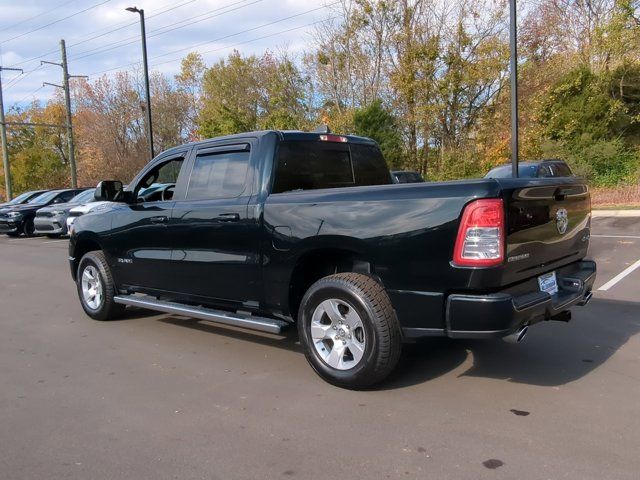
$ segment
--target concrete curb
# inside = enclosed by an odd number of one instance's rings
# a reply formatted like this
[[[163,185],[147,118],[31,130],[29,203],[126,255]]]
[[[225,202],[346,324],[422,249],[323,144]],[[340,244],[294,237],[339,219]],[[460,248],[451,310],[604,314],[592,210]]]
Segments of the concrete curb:
[[[640,210],[592,210],[592,217],[596,218],[599,217],[640,217]]]

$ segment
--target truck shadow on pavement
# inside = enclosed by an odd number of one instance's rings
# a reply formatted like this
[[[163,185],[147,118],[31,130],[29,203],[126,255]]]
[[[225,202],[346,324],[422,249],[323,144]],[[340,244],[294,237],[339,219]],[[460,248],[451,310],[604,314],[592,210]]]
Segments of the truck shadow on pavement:
[[[279,335],[272,334],[254,331],[249,331],[239,328],[212,323],[188,317],[184,317],[176,315],[169,315],[158,320],[160,321],[169,324],[193,329],[217,335],[221,335],[240,340],[273,347],[282,348],[291,351],[303,353],[302,349],[298,341],[298,336],[296,328],[289,328]]]
[[[542,322],[533,326],[525,339],[520,344],[512,345],[499,340],[454,340],[443,338],[434,338],[419,344],[405,345],[399,365],[388,380],[377,386],[373,390],[391,390],[427,382],[453,371],[467,362],[471,363],[468,369],[459,373],[458,377],[472,376],[507,380],[512,382],[543,386],[558,386],[580,379],[604,363],[633,336],[640,332],[640,303],[594,298],[587,307],[574,309],[572,321],[568,323],[556,322]],[[296,329],[292,328],[280,335],[274,335],[248,331],[175,315],[168,315],[158,318],[161,322],[267,346],[281,348],[302,354]]]
[[[502,341],[455,341],[447,339],[435,339],[427,343],[409,346],[394,376],[381,387],[384,389],[393,389],[424,382],[453,370],[469,359],[472,364],[466,371],[459,373],[459,377],[469,376],[502,379],[518,383],[543,386],[558,386],[580,379],[604,363],[633,336],[640,332],[640,303],[594,298],[587,307],[573,309],[573,320],[568,323],[554,322],[542,322],[531,327],[527,336],[520,344],[509,344]]]

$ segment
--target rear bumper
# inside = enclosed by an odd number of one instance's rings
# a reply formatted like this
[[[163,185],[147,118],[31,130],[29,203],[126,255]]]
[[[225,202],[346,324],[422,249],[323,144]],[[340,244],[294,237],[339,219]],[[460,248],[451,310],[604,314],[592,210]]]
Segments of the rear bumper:
[[[596,276],[596,262],[584,260],[566,266],[556,270],[559,292],[553,295],[539,291],[536,277],[500,292],[482,295],[466,294],[451,294],[446,298],[445,311],[445,329],[437,336],[446,336],[452,338],[501,338],[515,332],[526,325],[530,325],[545,320],[557,320],[568,321],[570,317],[569,309],[573,306],[586,304],[591,299],[591,292]],[[432,329],[404,328],[404,334],[406,339],[415,339],[421,337],[438,335]]]

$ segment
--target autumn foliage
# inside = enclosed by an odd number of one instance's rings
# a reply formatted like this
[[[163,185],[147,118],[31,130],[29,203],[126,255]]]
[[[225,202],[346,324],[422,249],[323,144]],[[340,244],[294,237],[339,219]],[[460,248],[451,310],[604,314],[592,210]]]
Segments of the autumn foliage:
[[[452,2],[433,0],[344,0],[329,7],[330,19],[316,26],[302,54],[269,51],[259,55],[244,55],[236,51],[207,66],[197,52],[184,57],[179,74],[173,77],[154,72],[151,81],[155,147],[156,152],[187,141],[256,129],[308,129],[325,122],[336,132],[369,135],[379,142],[391,167],[416,169],[432,180],[481,176],[491,167],[510,160],[510,112],[508,26],[508,9],[504,0],[463,0]],[[519,67],[521,158],[561,157],[597,187],[637,184],[640,156],[640,3],[636,0],[542,0],[521,6],[520,19]],[[128,181],[149,160],[145,128],[145,102],[139,70],[73,83],[73,106],[79,182],[91,186],[104,177]],[[10,128],[9,144],[15,190],[68,185],[68,163],[65,130],[40,127]],[[7,120],[63,123],[64,115],[60,98],[9,111]]]

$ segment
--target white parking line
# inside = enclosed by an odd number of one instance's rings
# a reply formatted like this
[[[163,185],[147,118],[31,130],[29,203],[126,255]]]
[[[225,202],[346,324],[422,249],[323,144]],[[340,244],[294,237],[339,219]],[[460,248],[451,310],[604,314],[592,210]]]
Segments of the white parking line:
[[[632,235],[599,235],[591,234],[590,237],[603,238],[613,238],[634,239],[640,239],[640,235],[636,236]]]
[[[61,239],[57,240],[51,240],[41,242],[44,244],[56,243],[63,242],[68,242],[68,240],[66,239]]]
[[[620,281],[630,274],[640,266],[640,260],[638,260],[613,278],[598,289],[600,291],[606,291],[608,290]]]

